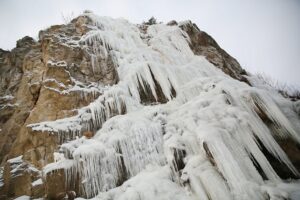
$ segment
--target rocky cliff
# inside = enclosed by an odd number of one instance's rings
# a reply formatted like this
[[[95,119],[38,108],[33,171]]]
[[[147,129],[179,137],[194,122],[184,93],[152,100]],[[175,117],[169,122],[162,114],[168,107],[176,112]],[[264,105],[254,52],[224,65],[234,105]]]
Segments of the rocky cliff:
[[[16,48],[11,51],[0,50],[0,163],[0,199],[11,199],[19,197],[54,199],[74,199],[75,197],[105,199],[260,199],[295,199],[300,187],[298,180],[300,167],[300,124],[299,101],[292,102],[269,88],[265,87],[254,77],[248,76],[236,60],[223,50],[214,39],[190,21],[180,22],[172,21],[167,24],[156,24],[146,23],[139,25],[132,24],[123,19],[113,19],[106,17],[99,17],[90,12],[86,12],[65,25],[56,25],[40,32],[38,42],[27,36],[17,42]]]

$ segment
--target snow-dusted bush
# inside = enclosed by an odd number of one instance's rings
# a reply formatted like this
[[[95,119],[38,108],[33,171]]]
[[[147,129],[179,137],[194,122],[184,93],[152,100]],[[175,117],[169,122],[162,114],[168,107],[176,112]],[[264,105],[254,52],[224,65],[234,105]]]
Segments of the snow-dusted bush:
[[[264,73],[257,73],[255,76],[261,80],[265,84],[275,89],[286,98],[290,98],[293,100],[300,100],[300,88],[298,85],[294,85],[282,82]]]

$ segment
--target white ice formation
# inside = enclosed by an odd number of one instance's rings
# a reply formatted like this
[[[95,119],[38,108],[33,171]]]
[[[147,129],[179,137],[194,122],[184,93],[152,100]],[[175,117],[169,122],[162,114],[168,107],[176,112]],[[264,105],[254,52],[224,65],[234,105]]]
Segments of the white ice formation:
[[[225,74],[201,56],[196,56],[189,47],[190,40],[188,34],[175,25],[156,24],[145,27],[132,24],[123,19],[114,19],[107,17],[99,17],[91,13],[83,14],[92,20],[91,30],[81,38],[80,44],[94,49],[90,55],[93,62],[93,70],[100,70],[97,58],[111,56],[118,73],[119,81],[116,85],[99,88],[102,92],[101,96],[88,106],[78,110],[79,115],[69,118],[29,125],[35,130],[56,132],[61,138],[61,150],[66,157],[45,167],[44,174],[63,167],[67,177],[78,176],[81,187],[81,196],[86,198],[123,200],[184,199],[224,200],[279,199],[295,198],[295,191],[300,190],[299,183],[283,181],[276,172],[266,156],[266,151],[296,176],[300,175],[275,139],[289,138],[300,143],[299,121],[289,102],[274,92],[264,88],[252,87]],[[83,130],[97,131],[93,138],[80,137]],[[264,123],[260,115],[265,115],[273,128]]]

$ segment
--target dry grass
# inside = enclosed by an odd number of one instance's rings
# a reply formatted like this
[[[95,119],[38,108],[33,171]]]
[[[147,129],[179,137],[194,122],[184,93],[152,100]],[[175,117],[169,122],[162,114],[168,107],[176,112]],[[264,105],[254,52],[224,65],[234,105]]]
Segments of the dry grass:
[[[300,100],[300,87],[298,86],[285,83],[279,81],[263,73],[257,73],[256,76],[258,78],[265,84],[277,90],[281,95],[294,101]]]
[[[62,20],[64,24],[69,24],[70,23],[72,19],[74,19],[76,15],[75,14],[73,11],[70,13],[64,13],[62,12],[61,14]]]

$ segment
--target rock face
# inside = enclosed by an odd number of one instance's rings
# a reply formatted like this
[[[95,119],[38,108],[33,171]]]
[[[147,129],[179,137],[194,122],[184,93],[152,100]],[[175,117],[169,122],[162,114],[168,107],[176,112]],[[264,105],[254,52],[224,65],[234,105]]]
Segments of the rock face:
[[[273,91],[257,89],[251,77],[246,78],[246,73],[235,59],[221,49],[213,38],[189,21],[177,23],[175,20],[167,24],[151,24],[133,25],[126,21],[98,17],[88,11],[65,25],[56,25],[40,32],[38,42],[27,36],[17,42],[17,46],[11,51],[0,50],[0,163],[0,199],[8,199],[25,195],[35,198],[57,199],[81,197],[91,198],[102,192],[99,198],[156,199],[190,199],[194,198],[213,199],[263,199],[276,197],[288,198],[288,193],[278,186],[269,186],[263,180],[268,180],[277,184],[282,183],[281,179],[299,178],[300,162],[299,137],[299,117],[294,108],[300,102],[291,102]],[[247,188],[245,180],[252,182],[252,186]],[[145,196],[141,195],[150,187],[151,191]],[[237,183],[238,177],[242,183],[242,187]],[[209,180],[213,180],[217,185],[213,186]],[[159,188],[161,184],[165,185],[165,189]],[[255,86],[252,88],[244,82]],[[150,185],[145,184],[148,180]]]
[[[200,30],[197,25],[192,23],[190,20],[185,23],[179,25],[181,29],[185,31],[188,35],[191,41],[190,46],[195,55],[201,55],[205,56],[207,60],[220,69],[225,73],[229,75],[233,78],[240,80],[246,80],[242,75],[246,75],[246,70],[242,69],[239,63],[218,45],[216,41],[209,35],[205,32]]]
[[[39,41],[35,41],[31,38],[27,36],[17,42],[17,47],[10,52],[1,50],[0,70],[1,76],[1,119],[0,160],[4,166],[7,159],[16,157],[22,155],[25,161],[31,163],[40,169],[47,164],[54,161],[53,154],[58,147],[59,143],[57,136],[50,133],[33,133],[26,125],[44,121],[50,121],[75,115],[76,109],[87,105],[101,94],[101,91],[96,88],[100,84],[113,84],[118,81],[118,77],[110,57],[106,59],[93,60],[88,53],[89,49],[80,47],[79,42],[80,37],[89,29],[86,27],[87,18],[83,17],[79,17],[71,23],[67,25],[57,25],[40,32],[39,37]],[[100,71],[94,71],[92,67],[92,62],[99,62],[102,66]],[[29,188],[26,194],[29,194],[31,181],[26,183]]]

